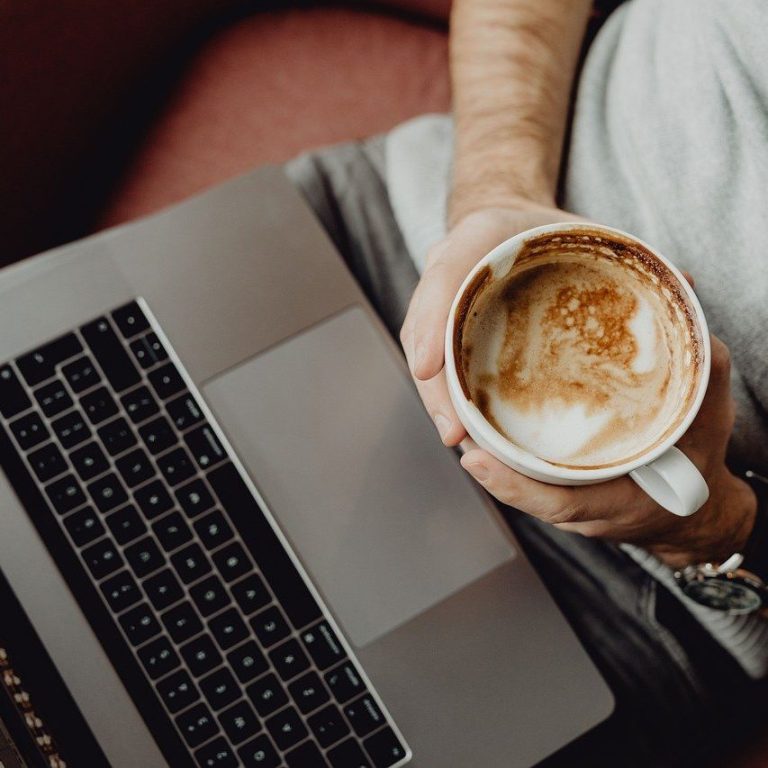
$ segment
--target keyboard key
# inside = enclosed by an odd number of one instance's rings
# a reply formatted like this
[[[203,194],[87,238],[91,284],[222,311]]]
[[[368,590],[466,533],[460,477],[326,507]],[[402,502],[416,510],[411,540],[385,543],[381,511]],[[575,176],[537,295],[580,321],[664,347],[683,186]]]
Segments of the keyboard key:
[[[210,509],[214,504],[213,498],[202,480],[196,479],[179,488],[174,491],[176,497],[180,505],[186,514],[190,517],[194,517]]]
[[[108,390],[104,387],[100,387],[81,397],[80,404],[89,420],[95,427],[118,413],[117,405]]]
[[[248,637],[249,633],[247,628],[235,608],[225,611],[209,621],[209,627],[214,637],[219,645],[223,650],[227,650]]]
[[[34,394],[37,401],[44,414],[50,418],[55,416],[72,407],[73,402],[66,389],[65,384],[57,379],[37,389]]]
[[[269,666],[267,661],[264,655],[258,646],[252,639],[227,654],[228,664],[241,683],[247,683],[268,670]]]
[[[328,752],[327,756],[328,760],[333,768],[372,768],[372,764],[365,755],[357,742],[352,739],[349,739],[336,746]]]
[[[384,716],[376,703],[370,694],[367,694],[344,706],[344,713],[356,734],[360,737],[364,737],[386,723]]]
[[[166,705],[171,713],[175,713],[185,708],[199,699],[199,693],[188,673],[184,670],[179,670],[157,684],[157,689]]]
[[[336,635],[327,622],[323,621],[304,631],[301,635],[302,642],[315,663],[322,671],[345,659],[346,655]]]
[[[242,546],[238,542],[234,542],[221,549],[213,555],[213,559],[220,573],[227,582],[231,582],[252,571],[253,569],[251,562]]]
[[[184,597],[184,593],[180,584],[174,573],[169,569],[165,569],[142,582],[148,598],[157,611],[161,611],[179,601]]]
[[[106,319],[101,318],[83,327],[81,331],[97,362],[112,386],[116,391],[120,392],[140,382],[140,374],[109,323]]]
[[[286,750],[297,744],[307,736],[307,730],[300,718],[296,710],[292,707],[287,707],[271,717],[266,723],[268,729],[279,749]]]
[[[109,463],[101,447],[95,442],[91,442],[74,451],[70,455],[70,459],[75,469],[82,480],[87,481],[101,474],[109,469]]]
[[[55,420],[51,425],[60,442],[65,449],[70,449],[78,445],[88,439],[91,435],[91,430],[80,411],[74,410]]]
[[[8,365],[0,366],[0,413],[4,418],[9,419],[25,410],[31,406],[31,402],[22,385],[12,368]]]
[[[126,558],[137,577],[142,578],[149,575],[165,565],[165,559],[159,548],[152,538],[147,537],[124,549],[124,553]]]
[[[200,467],[205,470],[219,462],[227,456],[224,449],[210,426],[204,425],[189,432],[183,437],[192,455]]]
[[[65,514],[85,504],[86,498],[78,482],[74,476],[69,474],[53,482],[46,487],[46,492],[55,510],[61,514]]]
[[[101,378],[94,364],[88,356],[82,356],[62,368],[62,374],[74,392],[79,393],[100,383]]]
[[[213,709],[217,711],[235,701],[240,695],[240,688],[230,670],[226,668],[222,668],[203,679],[199,684],[204,696]]]
[[[211,576],[196,584],[190,590],[190,596],[200,612],[205,617],[209,616],[229,605],[230,601],[229,596],[223,584],[219,578],[215,576]]]
[[[133,491],[134,499],[142,513],[147,519],[153,519],[164,513],[172,508],[173,502],[169,494],[164,485],[160,480],[155,480]]]
[[[53,443],[48,443],[30,454],[28,458],[31,466],[38,479],[43,483],[47,482],[68,470],[68,465],[57,445]]]
[[[176,571],[185,584],[190,584],[205,575],[211,571],[211,566],[207,558],[198,544],[191,544],[184,549],[172,556],[171,560]]]
[[[348,734],[350,730],[339,710],[334,705],[330,704],[315,714],[308,718],[308,724],[314,735],[322,747],[326,748],[337,742]]]
[[[21,417],[12,423],[10,427],[21,449],[26,451],[47,439],[50,433],[37,413],[35,412]],[[2,399],[0,400],[0,406],[2,406]],[[2,398],[2,393],[0,391],[0,398]]]
[[[199,750],[195,754],[198,765],[202,768],[238,768],[238,761],[232,747],[221,737],[214,740]]]
[[[166,404],[166,409],[177,430],[182,431],[198,423],[203,420],[203,414],[193,396],[188,391]]]
[[[231,586],[232,594],[245,615],[249,615],[269,603],[271,598],[261,577],[257,574],[253,574]]]
[[[261,723],[249,703],[243,700],[218,715],[218,721],[233,744],[238,744],[253,736],[261,730]]]
[[[152,641],[144,646],[138,651],[138,655],[149,677],[154,680],[162,677],[180,666],[181,661],[178,655],[166,637],[162,636]]]
[[[111,472],[90,483],[87,487],[90,494],[99,510],[104,513],[124,504],[129,500],[126,491],[121,482],[115,473]]]
[[[52,377],[55,373],[56,366],[82,352],[82,345],[74,334],[68,333],[19,358],[16,363],[24,378],[29,386],[34,386]]]
[[[129,339],[145,330],[149,327],[149,322],[137,302],[133,301],[111,312],[112,317],[124,338]]]
[[[229,524],[221,513],[217,510],[202,518],[194,524],[195,529],[205,548],[211,551],[232,538],[234,534]]]
[[[192,539],[192,533],[184,519],[179,512],[172,512],[154,523],[152,527],[154,533],[163,549],[167,552],[171,552]]]
[[[323,757],[317,746],[311,741],[306,741],[286,754],[285,759],[289,768],[327,768],[328,764]]]
[[[299,644],[298,641],[292,638],[282,644],[270,652],[269,656],[279,675],[285,681],[290,680],[308,668],[310,663],[308,657]]]
[[[121,402],[133,423],[137,424],[144,421],[159,412],[159,407],[153,395],[147,387],[142,385],[126,394],[121,397]]]
[[[144,443],[153,455],[157,455],[175,445],[178,441],[177,436],[168,420],[165,416],[159,416],[139,429],[140,435]]]
[[[126,569],[103,582],[101,586],[102,592],[113,612],[120,613],[140,601],[143,596],[133,576]]]
[[[177,725],[189,747],[194,749],[218,733],[218,727],[208,707],[202,704],[198,704],[176,718]]]
[[[64,525],[76,546],[81,547],[101,537],[105,532],[104,527],[95,511],[92,507],[86,507],[81,510],[71,513],[64,518]]]
[[[364,740],[364,746],[373,762],[374,768],[389,768],[402,760],[406,757],[406,750],[392,730],[388,727],[371,736]]]
[[[289,700],[282,685],[278,679],[274,674],[271,673],[260,678],[247,687],[246,692],[261,717],[265,717],[282,708]]]
[[[252,740],[238,750],[238,755],[241,761],[243,768],[276,768],[281,762],[271,743],[266,735],[261,735]]]
[[[193,675],[199,677],[209,672],[221,664],[222,658],[210,637],[206,635],[202,635],[197,638],[192,640],[181,648],[181,654]]]
[[[314,672],[308,672],[300,678],[289,685],[288,689],[294,702],[303,714],[307,714],[320,706],[330,700],[327,690],[317,674]]]
[[[145,602],[131,609],[119,617],[119,621],[130,643],[135,646],[141,645],[161,632],[161,628],[151,608]]]
[[[159,469],[170,485],[173,486],[180,484],[194,475],[196,470],[191,458],[188,453],[184,448],[179,447],[165,454],[157,459]]]
[[[133,505],[129,505],[112,513],[105,518],[108,526],[119,544],[125,545],[135,540],[146,533],[147,529],[144,522]]]
[[[322,617],[320,609],[280,541],[235,467],[230,461],[208,472],[207,477],[226,512],[235,524],[263,574],[293,626],[299,629]]]
[[[356,695],[365,691],[365,686],[357,671],[350,662],[347,662],[325,674],[324,678],[336,701],[343,704]]]
[[[289,626],[279,608],[273,606],[268,608],[260,613],[250,621],[250,625],[261,643],[263,647],[267,648],[275,644],[289,635],[291,631]]]
[[[130,344],[130,348],[136,360],[142,368],[147,369],[167,359],[168,355],[166,351],[157,337],[153,332],[134,341]]]
[[[155,470],[146,452],[141,448],[137,448],[118,460],[116,464],[118,471],[130,489],[145,482],[154,476]]]
[[[148,375],[149,380],[155,391],[162,400],[166,400],[175,395],[185,388],[184,381],[173,363],[169,362]]]
[[[184,602],[167,611],[162,616],[162,621],[172,638],[177,643],[182,643],[198,634],[202,630],[203,626],[194,609],[189,602]]]
[[[122,416],[101,427],[97,430],[99,437],[107,451],[112,456],[116,456],[134,446],[137,442],[136,438],[127,421]]]

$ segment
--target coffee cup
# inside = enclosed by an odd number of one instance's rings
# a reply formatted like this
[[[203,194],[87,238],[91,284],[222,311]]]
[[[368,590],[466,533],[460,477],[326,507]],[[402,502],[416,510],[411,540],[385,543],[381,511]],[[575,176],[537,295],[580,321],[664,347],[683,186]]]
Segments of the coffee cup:
[[[505,464],[531,478],[552,484],[573,486],[597,483],[628,475],[657,503],[676,515],[690,516],[708,500],[708,485],[694,464],[675,445],[697,415],[708,385],[711,353],[707,321],[694,291],[678,269],[646,243],[620,230],[586,223],[558,223],[525,231],[499,245],[479,262],[460,287],[450,311],[445,338],[446,375],[450,397],[461,421],[475,442]]]

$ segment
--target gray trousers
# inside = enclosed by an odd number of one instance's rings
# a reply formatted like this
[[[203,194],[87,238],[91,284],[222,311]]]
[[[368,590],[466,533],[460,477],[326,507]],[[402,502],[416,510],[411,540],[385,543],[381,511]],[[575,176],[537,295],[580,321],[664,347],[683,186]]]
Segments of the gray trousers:
[[[735,662],[687,612],[674,597],[617,547],[559,531],[509,508],[504,512],[527,554],[617,698],[617,710],[606,723],[540,765],[549,768],[582,766],[637,766],[657,768],[685,766],[726,765],[752,725],[746,713],[756,698],[766,700],[761,686],[750,682]],[[303,156],[287,165],[288,175],[304,195],[391,333],[397,335],[418,277],[391,210],[384,173],[384,144],[380,137],[368,141],[337,146]],[[515,648],[509,648],[509,663],[515,663]]]

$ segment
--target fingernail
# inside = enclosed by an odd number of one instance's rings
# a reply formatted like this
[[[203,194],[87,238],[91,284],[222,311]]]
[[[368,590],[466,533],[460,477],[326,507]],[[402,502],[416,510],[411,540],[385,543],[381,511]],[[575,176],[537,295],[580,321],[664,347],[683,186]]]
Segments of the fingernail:
[[[488,479],[489,471],[487,467],[483,464],[478,462],[475,462],[468,465],[466,468],[474,478],[480,482],[483,482]]]
[[[451,424],[449,420],[443,415],[437,412],[433,418],[435,425],[440,435],[441,439],[445,440],[447,434],[450,428]]]

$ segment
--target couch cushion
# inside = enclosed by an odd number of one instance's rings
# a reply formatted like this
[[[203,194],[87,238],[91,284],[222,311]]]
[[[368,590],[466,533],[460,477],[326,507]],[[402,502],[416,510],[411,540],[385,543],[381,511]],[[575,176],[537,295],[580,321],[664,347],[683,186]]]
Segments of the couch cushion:
[[[449,82],[447,68],[447,38],[444,30],[382,14],[341,9],[307,9],[255,15],[214,36],[192,60],[166,109],[151,129],[111,201],[101,222],[103,226],[119,223],[153,211],[257,165],[283,161],[310,147],[367,136],[387,129],[405,119],[424,112],[443,111],[449,108]]]

